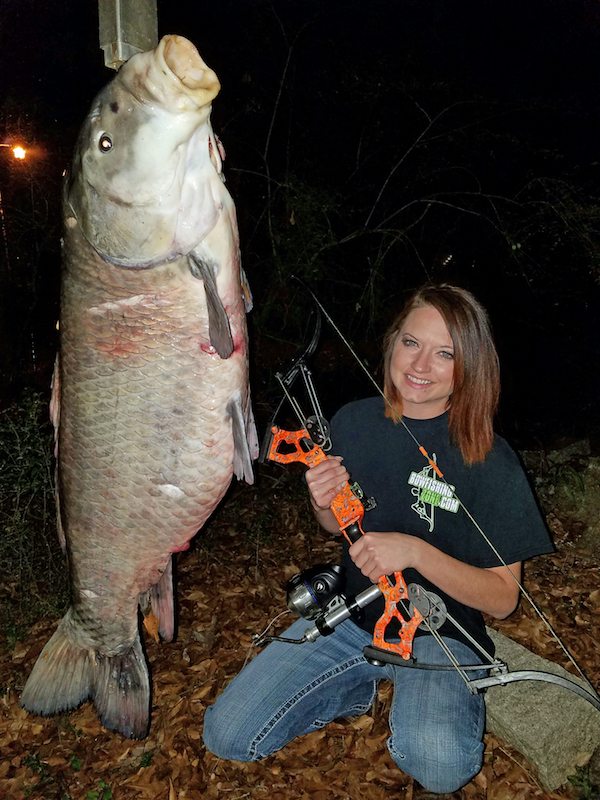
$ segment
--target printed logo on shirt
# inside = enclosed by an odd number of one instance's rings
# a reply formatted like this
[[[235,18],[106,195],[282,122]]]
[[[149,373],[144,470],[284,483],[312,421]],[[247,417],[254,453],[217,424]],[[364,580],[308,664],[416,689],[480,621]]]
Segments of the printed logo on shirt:
[[[411,491],[417,499],[411,507],[429,526],[429,532],[434,531],[435,517],[435,509],[439,508],[457,514],[459,507],[459,501],[455,498],[453,493],[455,487],[436,479],[433,467],[427,465],[419,472],[412,471],[408,479],[408,484],[413,487]],[[436,457],[434,453],[433,459],[437,464]]]

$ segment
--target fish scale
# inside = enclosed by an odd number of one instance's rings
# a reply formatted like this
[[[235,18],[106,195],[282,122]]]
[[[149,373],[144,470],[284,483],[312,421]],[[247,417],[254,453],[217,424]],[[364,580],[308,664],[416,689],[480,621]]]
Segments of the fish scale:
[[[235,210],[222,179],[220,150],[210,127],[210,104],[220,84],[189,41],[172,35],[161,40],[156,50],[132,57],[97,98],[82,130],[65,188],[60,357],[56,369],[51,407],[57,442],[59,521],[66,543],[71,579],[72,604],[33,668],[20,701],[31,712],[52,715],[92,699],[103,725],[126,736],[142,738],[149,729],[150,681],[138,626],[138,607],[155,617],[163,640],[174,635],[171,555],[184,549],[223,498],[233,476],[253,482],[251,460],[257,456],[257,441],[249,398],[246,324]],[[155,158],[148,159],[149,141],[157,150]]]

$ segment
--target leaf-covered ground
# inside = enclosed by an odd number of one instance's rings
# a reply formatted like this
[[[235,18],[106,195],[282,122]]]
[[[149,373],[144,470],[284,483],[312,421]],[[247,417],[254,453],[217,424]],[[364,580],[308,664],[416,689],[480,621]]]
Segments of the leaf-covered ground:
[[[264,469],[255,488],[235,488],[190,550],[178,558],[179,627],[176,642],[158,645],[146,634],[146,647],[154,682],[151,732],[145,741],[126,740],[102,729],[89,702],[71,714],[45,719],[29,715],[18,706],[19,693],[37,655],[55,627],[56,620],[41,620],[17,643],[0,652],[0,685],[5,688],[0,700],[0,797],[37,800],[150,800],[199,800],[203,798],[291,800],[386,800],[413,797],[413,782],[396,768],[385,748],[390,688],[383,682],[371,713],[352,720],[339,721],[301,739],[261,763],[225,763],[206,752],[201,741],[204,710],[253,653],[252,637],[285,608],[284,583],[295,571],[320,561],[337,561],[338,544],[323,535],[309,513],[299,473]],[[551,513],[549,519],[558,549],[555,555],[534,560],[527,566],[527,587],[596,686],[600,684],[600,612],[599,567],[582,546],[579,534]],[[541,788],[530,765],[501,741],[487,735],[484,769],[462,792],[463,800],[541,798],[556,800],[595,796],[569,786],[550,794]],[[498,627],[506,634],[544,656],[564,662],[533,612],[523,602],[516,613]]]

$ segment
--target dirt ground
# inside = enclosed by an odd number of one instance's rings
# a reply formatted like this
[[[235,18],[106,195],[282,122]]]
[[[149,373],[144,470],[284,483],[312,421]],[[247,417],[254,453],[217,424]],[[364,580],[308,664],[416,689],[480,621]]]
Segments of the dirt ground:
[[[147,740],[133,741],[103,730],[90,703],[69,714],[46,719],[31,716],[18,707],[18,697],[34,661],[56,625],[56,620],[41,620],[13,648],[0,654],[0,685],[6,688],[0,699],[0,798],[37,800],[198,800],[202,798],[290,800],[368,800],[413,799],[413,781],[396,768],[385,748],[390,687],[382,682],[374,709],[367,715],[334,723],[295,742],[261,763],[225,763],[206,752],[201,741],[204,710],[253,653],[252,637],[285,608],[285,581],[298,570],[319,562],[338,560],[338,543],[327,539],[313,522],[296,476],[292,479],[277,474],[264,476],[255,489],[237,488],[187,553],[178,556],[179,627],[176,642],[159,645],[146,635],[146,648],[153,678],[152,725]],[[598,566],[578,546],[576,538],[558,520],[550,518],[558,553],[529,562],[526,578],[528,589],[594,684],[600,685],[600,607]],[[532,766],[503,743],[488,734],[483,771],[460,792],[464,800],[544,798],[550,800],[592,796],[570,786],[549,794],[539,786]],[[510,619],[494,626],[539,654],[563,664],[562,657],[531,609],[524,602]]]

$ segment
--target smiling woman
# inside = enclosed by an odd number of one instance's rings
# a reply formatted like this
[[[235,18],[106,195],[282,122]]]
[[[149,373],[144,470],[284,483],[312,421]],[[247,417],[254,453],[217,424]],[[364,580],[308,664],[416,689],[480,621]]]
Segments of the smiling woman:
[[[467,464],[482,461],[493,445],[493,418],[498,406],[500,388],[498,359],[486,311],[470,293],[458,287],[439,284],[424,286],[413,295],[389,328],[384,343],[384,393],[387,399],[386,415],[397,422],[403,414],[417,419],[430,418],[448,410],[450,433]],[[418,407],[435,394],[440,394],[438,407]],[[408,370],[412,366],[413,375],[399,374],[397,365]],[[419,340],[411,329],[417,325],[423,340]],[[451,382],[450,388],[443,383],[449,377]],[[446,404],[442,396],[447,389]],[[425,387],[419,395],[419,385]]]
[[[522,560],[552,550],[548,534],[516,456],[504,440],[493,435],[492,421],[498,398],[498,362],[485,311],[471,294],[457,287],[443,284],[423,287],[409,299],[384,339],[385,396],[352,402],[341,408],[331,421],[332,454],[305,473],[312,506],[320,525],[331,534],[340,530],[330,505],[350,480],[359,480],[364,494],[377,502],[364,518],[364,533],[344,549],[345,597],[356,598],[387,577],[400,572],[409,587],[440,600],[440,619],[433,636],[432,624],[416,630],[411,656],[428,670],[392,665],[376,666],[362,653],[384,613],[383,599],[365,606],[361,620],[345,619],[331,635],[301,647],[287,643],[303,634],[306,622],[298,620],[240,673],[205,714],[204,738],[209,751],[228,759],[253,760],[273,753],[295,737],[326,725],[329,721],[365,712],[373,701],[377,681],[386,678],[394,683],[388,749],[397,766],[432,792],[453,792],[473,778],[482,766],[484,718],[483,697],[471,694],[458,672],[443,670],[449,658],[462,665],[479,665],[493,658],[493,645],[485,629],[482,612],[501,619],[511,614],[517,603]],[[432,456],[427,465],[411,437],[424,444]],[[474,518],[489,537],[485,542],[473,523]],[[439,466],[446,478],[437,481],[433,470]]]

